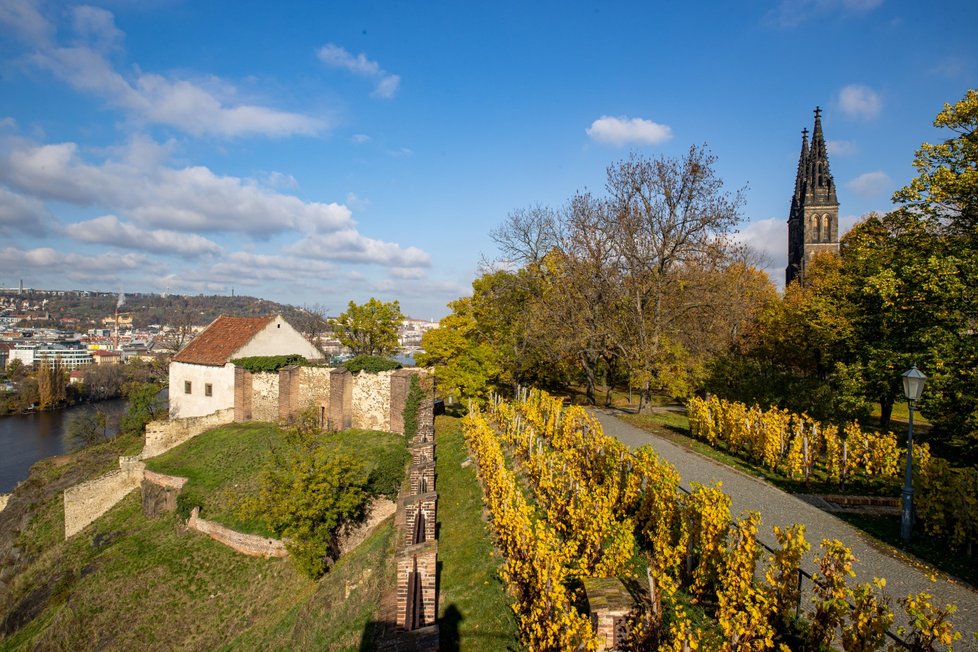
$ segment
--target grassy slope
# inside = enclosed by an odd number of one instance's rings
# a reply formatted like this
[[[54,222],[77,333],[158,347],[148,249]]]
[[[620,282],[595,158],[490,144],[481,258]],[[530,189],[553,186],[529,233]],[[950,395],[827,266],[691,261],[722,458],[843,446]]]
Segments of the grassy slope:
[[[157,472],[190,478],[181,495],[181,503],[201,507],[201,516],[241,531],[273,537],[262,517],[242,509],[242,504],[258,491],[261,469],[277,449],[282,449],[286,443],[281,428],[269,423],[252,422],[225,426],[209,431],[158,457],[147,461],[147,468]],[[407,455],[403,438],[393,434],[374,431],[351,430],[326,436],[323,444],[361,459],[369,472],[379,459],[402,450],[405,463]]]
[[[379,528],[362,546],[338,563],[332,572],[316,583],[299,575],[287,560],[264,560],[242,556],[202,535],[184,530],[175,514],[149,520],[142,517],[138,493],[133,493],[81,535],[51,550],[30,573],[39,586],[44,576],[55,577],[55,596],[43,614],[6,641],[0,641],[0,649],[58,648],[63,649],[221,649],[345,650],[358,648],[363,627],[375,617],[375,610],[390,573],[374,570],[392,568],[391,521]],[[101,536],[113,539],[106,546],[92,547]]]
[[[515,625],[502,584],[496,573],[501,561],[493,548],[487,526],[482,519],[483,499],[474,464],[464,468],[460,465],[468,455],[458,419],[439,416],[436,420],[438,513],[439,559],[441,567],[439,605],[441,624],[441,649],[446,650],[501,650],[517,648]]]
[[[240,555],[200,534],[186,531],[176,513],[149,520],[142,516],[139,492],[135,492],[70,541],[62,541],[63,526],[60,493],[47,492],[48,500],[36,506],[34,515],[18,540],[34,557],[28,567],[11,582],[13,600],[0,620],[12,613],[25,615],[30,622],[0,642],[0,649],[130,649],[147,646],[165,649],[357,649],[366,625],[374,621],[383,590],[394,581],[392,521],[378,528],[361,546],[339,561],[331,572],[317,583],[301,577],[287,560],[260,560]],[[167,463],[158,466],[162,472],[188,475],[205,504],[218,492],[226,498],[236,483],[243,492],[278,436],[276,429],[264,423],[214,430],[173,451]],[[369,461],[378,459],[383,451],[404,450],[403,438],[388,434],[358,431],[331,436],[329,444]],[[53,468],[39,467],[34,480],[40,485],[67,475],[97,475],[103,465],[90,454],[74,463],[63,461]],[[235,515],[216,499],[213,512]],[[39,611],[24,608],[29,602],[38,605]]]

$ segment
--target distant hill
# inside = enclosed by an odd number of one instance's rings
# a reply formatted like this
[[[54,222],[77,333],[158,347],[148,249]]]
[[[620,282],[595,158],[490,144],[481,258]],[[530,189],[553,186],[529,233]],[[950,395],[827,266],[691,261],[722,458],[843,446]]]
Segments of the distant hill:
[[[201,295],[167,295],[134,293],[126,295],[120,312],[132,315],[134,328],[143,328],[151,324],[178,327],[207,325],[222,314],[236,316],[263,316],[280,314],[296,328],[305,333],[315,332],[322,333],[326,327],[319,306],[308,309],[249,296]],[[26,299],[38,304],[47,299],[43,312],[50,314],[49,325],[57,325],[65,317],[79,319],[76,329],[83,330],[100,324],[103,318],[114,314],[120,295],[105,293],[67,293],[58,295],[26,290],[23,294],[4,292],[0,296],[21,300]],[[39,326],[46,325],[41,322],[34,322]]]

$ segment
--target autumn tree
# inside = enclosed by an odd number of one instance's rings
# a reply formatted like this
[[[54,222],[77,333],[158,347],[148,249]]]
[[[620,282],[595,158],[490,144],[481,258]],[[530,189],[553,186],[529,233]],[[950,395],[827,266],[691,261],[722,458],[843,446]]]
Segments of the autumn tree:
[[[731,256],[732,244],[728,236],[740,218],[739,210],[744,200],[740,191],[731,194],[723,190],[723,183],[714,170],[715,157],[705,148],[693,146],[684,157],[648,159],[636,156],[609,166],[607,174],[609,215],[620,260],[622,285],[626,300],[620,319],[619,349],[633,376],[642,386],[640,411],[649,404],[652,386],[670,382],[669,369],[682,352],[676,336],[686,324],[682,318],[685,305],[670,305],[669,298],[683,287],[684,272],[699,266],[713,266]]]
[[[335,331],[340,342],[351,350],[354,355],[365,355],[388,356],[394,354],[398,348],[398,330],[404,318],[398,301],[383,302],[371,297],[366,303],[359,305],[352,301],[349,302],[347,310],[336,319]]]
[[[498,350],[482,337],[473,313],[471,297],[464,297],[449,303],[452,313],[441,320],[439,327],[425,332],[422,337],[421,346],[424,352],[414,356],[418,366],[434,368],[436,384],[442,394],[465,398],[485,399],[498,380],[501,372]]]

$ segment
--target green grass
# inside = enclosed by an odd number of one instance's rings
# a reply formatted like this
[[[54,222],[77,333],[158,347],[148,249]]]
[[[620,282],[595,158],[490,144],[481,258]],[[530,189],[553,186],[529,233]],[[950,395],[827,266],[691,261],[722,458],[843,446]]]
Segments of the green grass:
[[[240,531],[274,537],[261,515],[247,509],[247,501],[259,491],[262,468],[270,461],[277,450],[284,450],[287,445],[284,431],[272,423],[252,422],[226,425],[206,432],[156,458],[147,460],[147,468],[156,472],[189,478],[179,497],[182,506],[201,506],[201,516]],[[402,474],[407,461],[406,444],[402,436],[377,431],[349,430],[344,432],[320,435],[321,445],[350,455],[362,461],[368,473],[386,460],[392,460]]]
[[[439,604],[441,646],[442,650],[492,651],[518,648],[514,618],[504,588],[496,572],[503,561],[494,550],[487,525],[483,519],[483,496],[473,463],[464,469],[461,464],[468,456],[459,420],[453,417],[441,416],[436,419],[438,514],[439,562],[441,566]]]
[[[139,492],[134,492],[79,535],[46,549],[10,588],[16,604],[44,585],[56,587],[38,615],[7,639],[0,640],[1,650],[58,649],[224,649],[343,650],[358,649],[364,629],[376,618],[380,597],[393,580],[392,521],[383,524],[359,547],[338,561],[330,573],[316,583],[298,574],[288,559],[264,560],[241,555],[199,533],[187,531],[175,513],[148,520],[142,516]]]

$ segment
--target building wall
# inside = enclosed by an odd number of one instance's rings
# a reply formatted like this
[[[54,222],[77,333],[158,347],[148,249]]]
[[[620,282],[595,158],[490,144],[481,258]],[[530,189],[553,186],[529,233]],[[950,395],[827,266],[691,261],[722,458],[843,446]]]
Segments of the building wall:
[[[278,317],[248,343],[234,354],[234,358],[258,356],[265,356],[299,354],[310,360],[320,359],[324,356],[299,333],[281,317]]]
[[[178,419],[208,415],[234,406],[234,365],[214,366],[175,362],[171,362],[169,369],[169,402],[171,418]],[[212,384],[212,397],[205,396],[205,384]],[[191,394],[185,394],[185,384],[188,380],[191,384]]]

